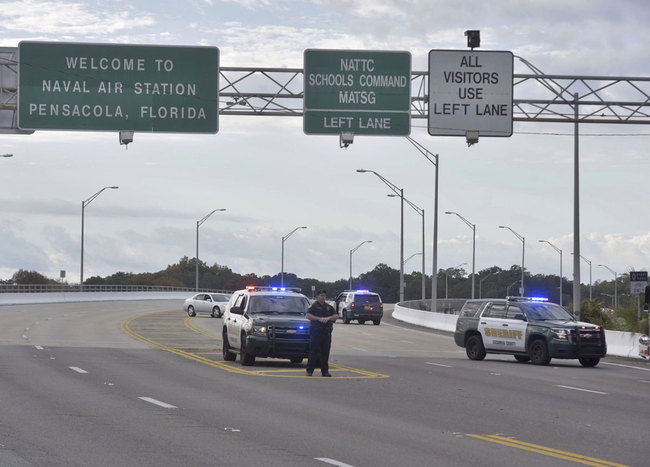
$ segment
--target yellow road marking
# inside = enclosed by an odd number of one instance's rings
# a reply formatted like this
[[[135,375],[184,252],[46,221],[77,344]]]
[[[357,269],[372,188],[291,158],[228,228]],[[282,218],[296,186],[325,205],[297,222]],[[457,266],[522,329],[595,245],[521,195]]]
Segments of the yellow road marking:
[[[187,334],[167,328],[167,323],[147,323],[145,335],[133,329],[134,321],[141,318],[145,318],[163,312],[156,312],[129,318],[123,321],[120,326],[121,330],[128,335],[155,348],[169,352],[182,357],[236,374],[289,378],[305,377],[305,368],[267,369],[259,366],[254,369],[245,369],[236,363],[219,360],[212,360],[201,355],[221,355],[221,352],[189,351],[185,349],[199,349],[222,350],[222,337],[199,328],[193,323],[193,319],[189,317],[185,318],[184,324],[187,329],[210,339],[218,341],[217,345],[188,345],[170,346],[156,340],[162,337],[166,338],[175,343],[191,341],[196,342],[197,337],[174,337]],[[365,379],[388,378],[388,375],[354,368],[338,364],[330,363],[330,372],[334,374],[339,373],[335,378],[340,379]]]
[[[511,447],[541,454],[552,457],[570,461],[581,464],[599,467],[629,467],[627,465],[608,461],[559,450],[535,444],[525,442],[501,435],[488,435],[466,434],[466,436]]]

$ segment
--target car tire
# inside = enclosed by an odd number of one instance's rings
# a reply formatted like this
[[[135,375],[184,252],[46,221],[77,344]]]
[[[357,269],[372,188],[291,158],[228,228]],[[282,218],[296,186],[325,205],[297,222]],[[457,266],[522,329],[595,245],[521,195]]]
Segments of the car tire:
[[[530,361],[530,357],[525,355],[515,355],[514,357],[516,361],[521,363],[525,363]]]
[[[379,319],[375,319],[377,320],[373,320],[373,324],[376,325],[380,325],[381,320]]]
[[[483,360],[486,355],[486,351],[479,335],[473,335],[468,338],[466,345],[466,354],[470,360]]]
[[[227,332],[224,328],[222,335],[223,343],[222,349],[223,347],[223,360],[226,361],[235,361],[236,357],[236,354],[230,351],[228,340]]]
[[[301,364],[303,360],[303,357],[293,357],[290,359],[291,363],[296,364]]]
[[[188,316],[192,317],[196,316],[196,313],[193,306],[189,306],[187,310]]]
[[[529,353],[531,362],[535,365],[548,365],[551,359],[549,355],[547,345],[545,341],[541,339],[537,339],[532,342],[529,348]]]
[[[587,367],[592,367],[596,366],[599,362],[600,361],[600,357],[579,357],[579,361],[582,366]]]
[[[222,315],[222,313],[219,307],[217,306],[215,306],[212,311],[212,312],[211,316],[214,318],[220,318]]]
[[[246,337],[243,333],[241,337],[241,343],[240,358],[242,366],[253,366],[255,362],[255,356],[250,354],[246,350]]]
[[[350,319],[348,318],[347,311],[345,310],[343,310],[343,320],[344,324],[350,324]]]

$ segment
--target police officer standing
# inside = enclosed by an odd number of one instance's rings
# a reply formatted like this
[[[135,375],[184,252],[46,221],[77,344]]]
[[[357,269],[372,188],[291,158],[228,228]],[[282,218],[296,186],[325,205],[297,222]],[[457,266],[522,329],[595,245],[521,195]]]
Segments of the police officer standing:
[[[328,362],[331,344],[331,335],[334,322],[338,319],[338,315],[335,309],[330,305],[325,302],[326,294],[326,290],[319,290],[317,293],[317,299],[310,307],[307,312],[306,317],[310,322],[310,351],[306,371],[308,376],[312,376],[314,369],[320,365],[322,376],[326,377],[330,377]]]

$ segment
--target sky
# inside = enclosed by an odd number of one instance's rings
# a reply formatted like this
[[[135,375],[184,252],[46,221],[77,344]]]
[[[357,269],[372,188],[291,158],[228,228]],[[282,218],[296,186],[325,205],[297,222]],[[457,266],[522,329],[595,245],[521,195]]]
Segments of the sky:
[[[119,186],[118,190],[106,190],[85,208],[84,277],[105,276],[118,272],[155,272],[196,254],[196,222],[214,209],[227,209],[212,215],[200,226],[200,260],[244,274],[271,275],[280,273],[282,237],[305,225],[285,241],[284,272],[330,281],[349,277],[350,250],[370,239],[352,255],[354,276],[383,263],[399,270],[400,206],[377,176],[357,173],[356,169],[373,170],[403,189],[405,197],[425,211],[425,269],[431,275],[434,167],[402,137],[358,136],[347,149],[340,149],[338,136],[304,135],[301,117],[242,116],[220,115],[218,134],[137,133],[128,148],[119,144],[117,132],[37,131],[32,135],[0,133],[0,154],[11,153],[13,158],[0,158],[0,279],[9,279],[19,269],[35,270],[57,280],[62,269],[70,283],[80,280],[81,203],[105,186]],[[0,10],[0,47],[17,47],[21,40],[219,47],[221,67],[302,67],[304,49],[340,49],[410,51],[413,71],[427,71],[427,55],[431,49],[466,49],[466,29],[481,30],[481,50],[510,50],[548,74],[650,77],[650,49],[642,33],[650,22],[647,1],[508,1],[474,2],[407,0],[328,0],[52,1],[3,1]],[[559,254],[544,239],[563,251],[563,277],[573,278],[573,124],[515,122],[511,138],[484,138],[469,148],[462,137],[429,136],[424,118],[411,120],[411,137],[439,156],[438,268],[472,268],[472,230],[449,210],[476,224],[476,271],[495,266],[507,269],[522,262],[522,242],[501,224],[525,237],[525,267],[532,274],[559,274]],[[650,224],[647,219],[650,129],[642,125],[581,125],[580,150],[580,254],[592,262],[592,281],[613,279],[612,271],[647,270],[650,256]],[[421,216],[407,206],[404,213],[404,259],[421,252]],[[406,263],[404,272],[421,271],[421,257],[415,256]],[[589,283],[589,265],[581,261],[581,283]],[[514,73],[530,73],[516,58]]]

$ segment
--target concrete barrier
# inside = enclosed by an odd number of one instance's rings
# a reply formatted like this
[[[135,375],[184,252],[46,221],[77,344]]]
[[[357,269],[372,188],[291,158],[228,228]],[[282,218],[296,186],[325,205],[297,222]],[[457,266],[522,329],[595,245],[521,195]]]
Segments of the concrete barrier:
[[[0,294],[0,305],[40,304],[49,303],[103,301],[127,301],[173,299],[183,300],[192,296],[194,292],[182,292],[178,291],[174,292],[152,291],[150,292],[68,292],[46,293],[6,293]]]
[[[441,313],[436,313],[408,308],[396,304],[392,315],[395,319],[409,323],[433,329],[450,332],[454,332],[458,315],[453,315]],[[643,334],[615,331],[606,330],[606,338],[608,350],[608,355],[619,356],[633,358],[639,358],[639,339]]]

